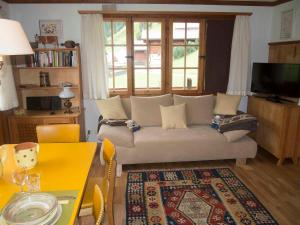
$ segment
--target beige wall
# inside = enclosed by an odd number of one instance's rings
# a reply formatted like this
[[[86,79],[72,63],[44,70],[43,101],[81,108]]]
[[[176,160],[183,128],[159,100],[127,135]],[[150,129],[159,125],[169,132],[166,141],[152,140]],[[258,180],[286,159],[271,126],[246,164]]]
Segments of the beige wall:
[[[281,41],[296,40],[300,40],[300,0],[294,0],[290,2],[289,2],[273,7],[272,29],[271,36],[271,41]],[[293,24],[293,28],[292,37],[289,39],[280,40],[281,17],[281,13],[284,11],[290,10],[293,9],[294,11]]]

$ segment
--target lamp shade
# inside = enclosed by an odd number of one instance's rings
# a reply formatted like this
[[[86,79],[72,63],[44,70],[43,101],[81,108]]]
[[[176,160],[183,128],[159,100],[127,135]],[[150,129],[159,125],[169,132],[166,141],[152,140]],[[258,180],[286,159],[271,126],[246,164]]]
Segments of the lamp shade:
[[[61,93],[60,91],[59,97],[63,99],[70,99],[75,97],[75,94],[71,91],[71,87],[63,87],[63,91]]]
[[[31,47],[24,31],[20,23],[14,20],[0,19],[0,55],[22,55],[33,54],[33,51]]]

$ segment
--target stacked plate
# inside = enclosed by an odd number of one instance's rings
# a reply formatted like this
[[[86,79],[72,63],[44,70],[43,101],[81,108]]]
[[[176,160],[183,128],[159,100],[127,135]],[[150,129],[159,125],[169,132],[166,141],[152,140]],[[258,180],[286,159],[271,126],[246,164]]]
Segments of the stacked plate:
[[[61,205],[58,204],[57,198],[53,195],[46,193],[23,193],[19,194],[7,204],[3,210],[2,216],[5,221],[9,225],[53,225],[57,222],[61,215],[62,211]]]

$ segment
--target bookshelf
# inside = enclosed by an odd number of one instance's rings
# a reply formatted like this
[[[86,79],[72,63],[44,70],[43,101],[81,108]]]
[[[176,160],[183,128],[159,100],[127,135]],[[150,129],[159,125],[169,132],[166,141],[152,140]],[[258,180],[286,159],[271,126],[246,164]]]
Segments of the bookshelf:
[[[23,141],[37,141],[36,138],[35,129],[36,125],[47,124],[74,123],[80,123],[81,127],[81,139],[84,140],[84,117],[82,87],[81,67],[80,64],[80,48],[61,48],[33,49],[35,54],[31,56],[16,56],[12,59],[13,63],[13,70],[20,108],[26,109],[24,115],[12,115],[9,117],[10,135],[11,142],[16,143]],[[73,114],[64,114],[64,108],[62,103],[62,109],[51,113],[51,111],[32,111],[27,109],[26,97],[51,96],[58,96],[62,89],[62,83],[67,82],[72,83],[71,91],[74,92],[75,96],[71,101]],[[40,72],[49,73],[50,86],[44,87],[40,87]]]

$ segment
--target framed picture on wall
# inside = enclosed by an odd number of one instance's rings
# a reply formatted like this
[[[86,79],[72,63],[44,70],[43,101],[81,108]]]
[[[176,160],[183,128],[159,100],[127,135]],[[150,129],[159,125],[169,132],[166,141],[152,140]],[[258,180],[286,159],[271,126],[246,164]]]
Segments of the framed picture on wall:
[[[292,37],[293,25],[294,10],[292,8],[291,10],[283,11],[281,14],[281,24],[280,35],[280,39],[288,39]]]
[[[63,31],[62,22],[61,20],[39,20],[40,36],[57,36],[59,40],[62,40]]]

